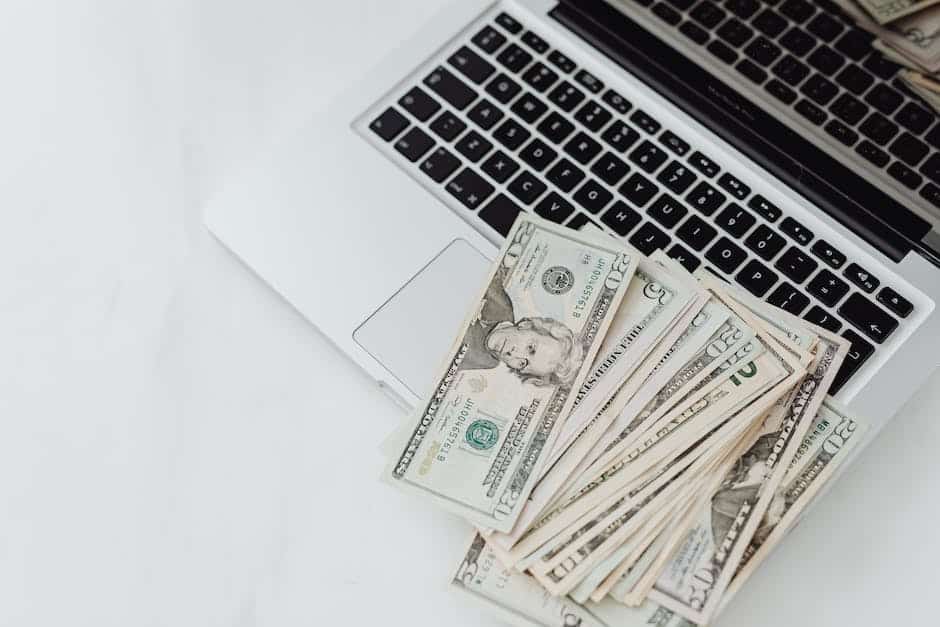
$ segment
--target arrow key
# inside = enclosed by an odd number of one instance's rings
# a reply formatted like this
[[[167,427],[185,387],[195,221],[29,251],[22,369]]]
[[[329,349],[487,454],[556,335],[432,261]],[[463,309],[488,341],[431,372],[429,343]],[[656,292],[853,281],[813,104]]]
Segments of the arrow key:
[[[850,323],[871,339],[880,344],[897,328],[898,324],[896,319],[857,292],[849,296],[837,311]]]

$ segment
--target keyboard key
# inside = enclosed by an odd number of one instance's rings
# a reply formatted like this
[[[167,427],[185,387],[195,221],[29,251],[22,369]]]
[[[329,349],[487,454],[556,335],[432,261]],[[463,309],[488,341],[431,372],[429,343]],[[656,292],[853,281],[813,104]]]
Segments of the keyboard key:
[[[896,114],[894,118],[899,124],[907,129],[915,135],[920,135],[927,129],[931,122],[936,116],[912,101],[908,101]]]
[[[913,310],[913,304],[889,287],[884,287],[877,296],[877,300],[891,311],[902,318],[906,318]]]
[[[865,95],[865,101],[886,115],[893,113],[904,101],[904,97],[899,93],[885,84],[878,84]]]
[[[940,187],[928,182],[920,191],[920,196],[930,202],[936,207],[940,208]]]
[[[690,13],[691,18],[709,30],[714,28],[726,18],[727,14],[713,3],[709,0],[702,0]]]
[[[729,173],[724,173],[718,180],[718,185],[737,199],[742,200],[751,194],[751,189],[738,179]]]
[[[589,225],[594,229],[601,230],[601,227],[597,223],[592,220],[585,214],[579,212],[574,215],[565,226],[571,229],[580,231],[585,229]]]
[[[796,86],[810,74],[810,68],[791,55],[786,55],[771,68],[772,73],[791,86]]]
[[[565,192],[569,192],[579,183],[585,178],[585,173],[569,160],[562,158],[550,169],[546,175],[549,181]]]
[[[456,198],[466,207],[471,210],[476,210],[493,192],[495,188],[479,175],[469,168],[465,168],[444,187],[450,194]]]
[[[537,120],[548,110],[548,106],[534,95],[527,92],[517,99],[512,105],[511,110],[525,122],[529,124],[533,124]]]
[[[682,194],[695,182],[696,178],[694,174],[690,169],[680,162],[672,161],[657,175],[657,180],[664,185],[671,191],[676,194]]]
[[[680,23],[682,19],[682,17],[680,13],[663,2],[658,2],[652,9],[653,14],[660,18],[668,24],[674,26]]]
[[[765,89],[776,98],[788,105],[793,103],[797,98],[797,93],[777,79],[773,79],[765,85]]]
[[[513,119],[509,118],[504,121],[498,128],[493,131],[493,137],[511,151],[515,151],[529,138],[531,134],[528,130]]]
[[[869,107],[848,93],[842,93],[832,104],[829,110],[842,120],[851,126],[853,126],[863,119],[870,111]]]
[[[480,84],[489,78],[495,71],[495,67],[467,46],[463,46],[448,59],[449,63],[465,76],[475,83]]]
[[[872,163],[879,167],[883,167],[888,164],[890,159],[887,153],[884,152],[871,142],[867,140],[863,140],[856,148],[856,152]]]
[[[567,81],[563,81],[552,90],[549,95],[549,100],[555,104],[565,112],[570,112],[582,102],[585,98],[585,93]]]
[[[563,54],[557,50],[554,50],[547,56],[550,63],[563,72],[567,74],[571,73],[576,68],[576,64]]]
[[[595,214],[599,212],[610,203],[614,195],[598,182],[592,179],[588,179],[582,187],[575,193],[573,197],[576,202],[588,211]]]
[[[901,66],[887,59],[877,50],[873,50],[871,54],[865,59],[864,66],[873,73],[884,80],[889,80],[896,75]]]
[[[800,88],[801,92],[817,104],[823,106],[830,102],[839,93],[839,88],[820,74],[813,74]]]
[[[537,138],[531,141],[519,154],[521,160],[538,172],[544,170],[548,165],[554,161],[558,153],[542,141]]]
[[[721,237],[706,253],[706,258],[726,274],[730,274],[745,260],[747,256],[746,252],[735,244],[729,239],[725,237]]]
[[[492,54],[502,46],[507,41],[506,37],[490,26],[486,26],[472,38],[473,43],[477,45],[482,50],[487,53]]]
[[[787,241],[780,235],[771,230],[767,225],[760,224],[748,237],[745,241],[745,245],[766,261],[771,260],[783,247]]]
[[[759,36],[744,49],[744,53],[755,62],[764,67],[768,66],[778,58],[783,51],[775,44],[764,36]]]
[[[691,166],[703,174],[708,177],[714,177],[719,173],[720,169],[711,159],[699,151],[695,151],[690,157],[688,161]]]
[[[776,37],[785,30],[788,24],[787,20],[772,9],[766,9],[752,20],[752,25],[768,37],[772,39]]]
[[[722,24],[715,33],[731,46],[735,48],[740,48],[753,37],[754,31],[739,20],[735,18],[731,18]]]
[[[503,11],[496,19],[496,22],[512,34],[518,34],[522,29],[522,25],[516,20]]]
[[[835,18],[823,11],[821,11],[806,25],[806,29],[811,33],[826,42],[830,42],[843,32],[844,26]]]
[[[806,320],[831,332],[836,333],[840,330],[843,325],[840,321],[831,314],[817,305],[815,305],[803,316]]]
[[[486,92],[493,96],[497,101],[503,104],[507,104],[511,100],[521,91],[521,86],[505,74],[501,73],[485,87]]]
[[[446,142],[450,142],[466,129],[466,123],[448,111],[443,111],[430,125],[430,129],[437,135]]]
[[[878,112],[873,112],[863,123],[860,127],[862,134],[868,137],[877,145],[884,145],[894,137],[899,131],[899,127]]]
[[[898,161],[894,161],[887,170],[890,175],[910,189],[915,190],[922,184],[923,178],[912,170]]]
[[[533,59],[532,55],[516,44],[511,42],[497,57],[497,61],[512,72],[517,73],[527,66]]]
[[[837,75],[835,80],[839,85],[858,96],[865,92],[874,82],[874,78],[872,75],[855,65],[848,65]]]
[[[920,172],[936,183],[940,183],[940,153],[935,152],[921,165]]]
[[[565,140],[575,129],[575,125],[556,112],[551,112],[537,127],[539,132],[553,143],[558,144]]]
[[[560,224],[569,216],[574,212],[574,206],[556,192],[550,191],[535,207],[534,212],[540,216],[547,219]]]
[[[650,255],[658,249],[665,249],[670,243],[670,237],[649,222],[646,222],[630,237],[629,242],[641,252],[646,255]]]
[[[700,45],[704,45],[710,38],[708,32],[701,28],[701,27],[690,21],[686,21],[679,27],[679,31],[691,40]]]
[[[857,27],[853,27],[839,38],[835,45],[836,49],[855,61],[859,61],[867,55],[872,49],[871,44],[874,38],[873,35]]]
[[[527,46],[539,54],[543,54],[548,51],[549,45],[537,35],[531,31],[527,31],[521,38],[521,41]]]
[[[843,273],[851,282],[864,291],[871,294],[880,284],[880,280],[873,276],[862,267],[855,263],[851,263]]]
[[[395,146],[396,150],[407,158],[410,162],[415,162],[430,150],[434,144],[434,140],[420,129],[416,127],[413,127],[396,141]]]
[[[455,146],[458,152],[474,163],[478,162],[484,156],[492,149],[493,144],[481,135],[472,129],[460,139]]]
[[[778,307],[794,315],[799,315],[810,304],[810,299],[784,280],[766,299],[771,305]]]
[[[898,136],[888,149],[890,153],[910,166],[915,166],[929,153],[929,148],[927,144],[916,138],[907,131]]]
[[[706,47],[708,51],[712,53],[717,58],[730,65],[735,63],[738,59],[738,54],[731,48],[719,40],[712,40]]]
[[[591,137],[582,132],[578,132],[564,147],[565,152],[582,164],[586,164],[592,160],[601,150],[601,145]]]
[[[779,39],[780,44],[785,48],[798,57],[806,55],[815,45],[815,39],[800,28],[793,27]]]
[[[699,182],[686,197],[686,201],[697,210],[707,216],[713,214],[718,208],[724,204],[726,197],[720,192],[705,182]]]
[[[618,190],[623,195],[634,205],[638,207],[643,207],[657,194],[657,188],[653,183],[635,171]]]
[[[760,7],[760,2],[757,0],[726,0],[725,7],[730,11],[743,20],[748,20]]]
[[[668,229],[674,227],[689,211],[675,199],[664,193],[659,196],[647,210],[649,216]],[[714,229],[708,228],[714,232]]]
[[[662,125],[643,110],[638,109],[630,116],[630,120],[640,128],[649,134],[654,135],[660,131]]]
[[[750,260],[735,277],[736,281],[757,297],[763,297],[766,292],[778,281],[778,275],[756,260]]]
[[[645,140],[634,149],[629,156],[630,160],[636,164],[642,169],[648,173],[654,173],[668,158],[667,153],[649,141]]]
[[[782,211],[774,204],[758,194],[752,197],[747,206],[752,209],[769,222],[774,222],[782,216]]]
[[[898,321],[859,293],[852,293],[838,309],[838,313],[847,321],[860,330],[868,337],[879,344],[883,343],[898,326]]]
[[[797,284],[801,283],[806,280],[813,271],[818,267],[818,263],[814,260],[804,251],[792,246],[775,262],[774,266]]]
[[[669,257],[679,262],[688,272],[693,273],[696,271],[701,264],[701,261],[690,252],[679,244],[673,244],[666,253]]]
[[[587,89],[592,93],[596,94],[603,90],[604,84],[598,79],[587,71],[582,69],[575,74],[575,81]]]
[[[844,264],[846,260],[846,256],[837,249],[822,239],[816,241],[811,249],[811,252],[829,266],[835,269],[841,268]]]
[[[441,183],[449,177],[460,165],[459,159],[443,148],[439,148],[421,163],[420,169],[437,183]]]
[[[826,306],[832,307],[848,293],[849,289],[849,285],[827,270],[823,269],[808,283],[806,288],[807,292],[814,296]]]
[[[628,206],[622,201],[617,200],[604,214],[600,220],[609,227],[620,236],[625,236],[640,223],[641,219],[640,214]]]
[[[845,62],[844,57],[826,45],[821,45],[813,51],[813,53],[806,59],[810,65],[823,74],[830,76],[842,68]]]
[[[843,332],[843,336],[851,342],[851,346],[839,371],[836,376],[830,389],[830,394],[836,394],[844,385],[862,366],[871,356],[874,352],[874,347],[860,336],[850,329]]]
[[[632,104],[615,91],[608,89],[601,98],[607,104],[614,108],[619,114],[625,114],[632,108]]]
[[[735,203],[730,203],[715,217],[715,223],[721,228],[737,239],[741,237],[756,223],[756,218],[747,211]]]
[[[843,144],[847,146],[852,146],[858,141],[859,135],[854,131],[837,120],[833,119],[826,124],[825,129],[829,135],[835,138]]]
[[[535,62],[522,76],[522,80],[538,92],[543,93],[558,80],[559,75],[541,62]]]
[[[819,125],[823,124],[827,118],[825,111],[824,111],[808,100],[803,99],[795,105],[795,110],[808,120],[814,124]]]
[[[696,251],[701,251],[713,240],[717,233],[715,229],[696,215],[692,215],[682,225],[677,231],[677,236],[691,248]]]
[[[813,6],[805,0],[786,0],[779,8],[780,13],[801,24],[816,12]]]
[[[547,188],[540,178],[528,171],[523,171],[508,185],[508,191],[523,203],[530,206]]]
[[[498,183],[503,183],[519,169],[519,165],[502,151],[498,150],[486,160],[481,167],[483,171]]]
[[[423,90],[418,86],[414,87],[398,101],[399,105],[417,119],[423,122],[427,120],[441,108],[440,104]]]
[[[588,101],[575,115],[575,119],[592,131],[597,132],[607,124],[612,119],[613,115],[611,112],[596,102]]]
[[[477,93],[449,71],[441,67],[439,67],[424,79],[424,83],[433,91],[451,105],[458,110],[463,110],[477,97]]]
[[[781,223],[779,227],[783,233],[802,245],[806,245],[814,238],[814,233],[794,219],[790,217],[786,217]]]
[[[615,122],[606,129],[602,135],[602,139],[610,146],[618,152],[623,153],[633,145],[640,137],[640,133],[627,124],[622,122]]]
[[[490,130],[505,114],[497,107],[485,99],[481,99],[468,113],[468,118],[479,126],[484,130]]]
[[[479,216],[480,218],[503,236],[507,236],[517,217],[523,210],[509,198],[503,194],[498,194],[493,200],[480,211]]]
[[[590,170],[610,186],[614,186],[619,183],[621,179],[627,175],[630,169],[628,165],[612,153],[608,151],[597,160]]]
[[[393,108],[389,107],[377,118],[369,125],[370,129],[386,142],[390,141],[396,137],[407,127],[409,123],[406,117]]]

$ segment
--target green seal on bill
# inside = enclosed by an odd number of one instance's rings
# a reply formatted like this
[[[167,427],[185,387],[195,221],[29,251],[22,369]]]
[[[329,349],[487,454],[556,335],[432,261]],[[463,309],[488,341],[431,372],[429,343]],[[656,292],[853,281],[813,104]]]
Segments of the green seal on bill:
[[[470,446],[477,450],[486,450],[493,447],[497,442],[499,438],[499,430],[496,424],[489,420],[481,419],[475,421],[469,425],[465,434],[465,439]]]

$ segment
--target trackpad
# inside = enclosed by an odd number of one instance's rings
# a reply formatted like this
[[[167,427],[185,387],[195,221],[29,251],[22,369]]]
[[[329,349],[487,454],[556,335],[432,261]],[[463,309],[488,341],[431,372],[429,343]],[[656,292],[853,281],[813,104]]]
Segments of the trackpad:
[[[424,396],[471,307],[482,288],[490,267],[490,260],[464,240],[458,238],[445,248],[394,295],[365,321],[353,334],[354,340],[388,369],[417,396]]]

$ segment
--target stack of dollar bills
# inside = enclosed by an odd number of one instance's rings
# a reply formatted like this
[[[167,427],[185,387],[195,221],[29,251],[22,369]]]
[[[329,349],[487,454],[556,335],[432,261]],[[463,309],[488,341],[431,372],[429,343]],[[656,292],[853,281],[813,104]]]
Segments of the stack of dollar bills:
[[[677,625],[710,623],[774,548],[860,442],[866,426],[826,396],[849,346],[844,339],[765,303],[705,272],[694,276],[663,254],[648,258],[606,234],[576,232],[523,213],[517,221],[424,402],[387,443],[387,481],[467,519],[477,530],[452,579],[454,587],[492,606],[514,623],[529,625]]]

